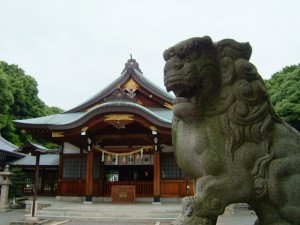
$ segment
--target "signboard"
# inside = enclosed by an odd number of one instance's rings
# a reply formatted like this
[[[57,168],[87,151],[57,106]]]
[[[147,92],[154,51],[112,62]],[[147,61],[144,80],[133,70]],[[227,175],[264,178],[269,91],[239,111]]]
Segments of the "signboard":
[[[112,203],[135,203],[135,186],[131,185],[122,185],[118,186],[120,185],[116,186],[112,186],[111,189],[111,195]]]

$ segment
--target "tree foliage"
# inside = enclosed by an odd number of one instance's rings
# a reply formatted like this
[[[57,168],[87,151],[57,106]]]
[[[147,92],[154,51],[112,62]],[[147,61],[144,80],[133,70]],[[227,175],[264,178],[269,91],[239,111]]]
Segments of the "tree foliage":
[[[296,65],[288,66],[279,71],[272,75],[271,79],[266,80],[266,85],[270,95],[270,99],[274,107],[276,112],[280,117],[299,131],[300,131],[300,71],[300,64]]]
[[[11,172],[14,173],[14,177],[13,175],[11,179],[11,184],[9,187],[9,191],[8,198],[11,199],[16,198],[24,196],[23,195],[21,191],[21,188],[26,185],[27,185],[27,180],[26,175],[22,170],[21,168],[16,167],[11,169]]]
[[[19,133],[13,124],[12,120],[19,119],[23,119],[39,117],[53,114],[62,112],[62,110],[56,107],[49,107],[38,97],[38,93],[37,82],[32,76],[26,75],[24,71],[16,65],[10,65],[5,62],[0,61],[0,131],[2,136],[9,141],[19,146],[27,142],[32,140],[32,137],[29,135]]]

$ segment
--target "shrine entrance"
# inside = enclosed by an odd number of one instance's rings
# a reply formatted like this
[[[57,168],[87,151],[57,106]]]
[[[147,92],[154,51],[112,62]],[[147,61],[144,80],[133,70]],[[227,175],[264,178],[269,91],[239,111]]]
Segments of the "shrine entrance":
[[[136,196],[139,197],[143,196],[145,197],[149,196],[153,196],[153,183],[154,177],[153,158],[153,154],[144,154],[141,159],[141,155],[137,155],[133,157],[128,157],[124,156],[119,158],[118,164],[116,164],[116,158],[108,156],[105,158],[103,170],[104,170],[104,181],[103,192],[104,196],[111,196],[111,187],[115,185],[131,185],[135,186],[136,192]]]
[[[153,196],[153,165],[135,165],[127,166],[118,165],[114,166],[104,166],[105,174],[104,173],[105,178],[104,185],[104,196],[111,196],[111,187],[115,185],[131,185],[135,186],[136,190],[136,196],[140,197],[141,196]]]

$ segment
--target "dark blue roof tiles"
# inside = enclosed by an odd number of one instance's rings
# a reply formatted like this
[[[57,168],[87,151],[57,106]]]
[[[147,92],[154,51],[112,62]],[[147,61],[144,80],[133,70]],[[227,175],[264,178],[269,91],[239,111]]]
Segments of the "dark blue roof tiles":
[[[14,122],[18,124],[33,124],[46,125],[46,127],[50,126],[54,126],[56,127],[73,124],[81,120],[86,121],[83,119],[90,119],[88,118],[99,114],[110,113],[124,112],[129,113],[133,113],[138,110],[141,113],[152,118],[153,122],[158,121],[167,124],[171,124],[172,120],[172,110],[168,109],[158,108],[147,108],[141,105],[132,102],[116,101],[108,102],[97,105],[91,108],[86,112],[70,113],[66,113],[58,114],[50,116],[36,118],[23,120],[15,120]]]

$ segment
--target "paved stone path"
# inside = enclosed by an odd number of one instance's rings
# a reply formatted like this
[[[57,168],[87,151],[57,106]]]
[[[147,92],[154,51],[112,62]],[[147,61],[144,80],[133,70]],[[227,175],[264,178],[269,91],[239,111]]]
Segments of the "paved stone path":
[[[6,212],[0,212],[0,225],[7,225],[12,221],[13,221],[24,218],[24,215],[27,214],[29,214],[24,212],[24,209],[16,209]]]
[[[253,225],[257,217],[256,216],[252,211],[245,208],[235,208],[235,214],[233,215],[224,215],[219,217],[217,225]],[[24,213],[24,209],[14,209],[14,210],[6,212],[1,212],[0,215],[0,225],[9,225],[9,222],[24,218],[24,215],[28,215],[28,213]],[[92,221],[77,221],[73,220],[68,223],[70,225],[80,225],[84,224],[89,225],[155,225],[155,223],[130,223],[126,222],[120,223],[121,222],[115,223],[100,222]],[[160,225],[168,225],[171,223],[160,223]]]

